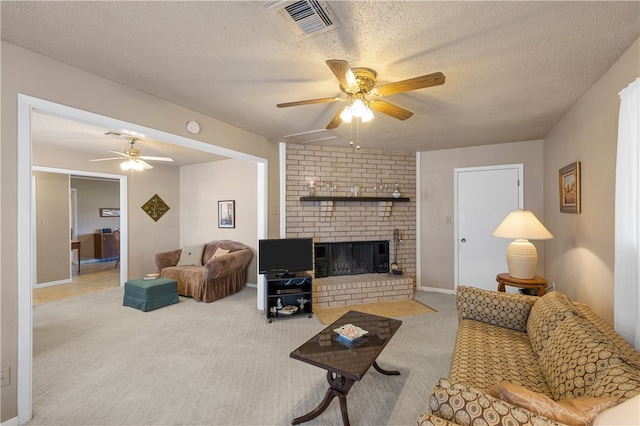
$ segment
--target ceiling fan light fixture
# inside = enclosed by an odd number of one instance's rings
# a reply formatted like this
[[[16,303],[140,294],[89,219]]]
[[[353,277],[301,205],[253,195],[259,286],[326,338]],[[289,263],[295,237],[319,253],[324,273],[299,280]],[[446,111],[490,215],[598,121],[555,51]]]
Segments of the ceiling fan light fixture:
[[[351,122],[354,114],[353,115],[353,110],[351,106],[346,106],[340,115],[340,119],[344,122],[349,123]]]
[[[134,159],[128,159],[120,164],[121,168],[124,170],[138,171],[142,171],[144,169],[144,165],[136,160]]]
[[[353,103],[351,107],[353,116],[358,117],[362,117],[367,108],[364,104],[361,99],[356,99]]]
[[[364,111],[360,118],[363,123],[365,123],[371,121],[374,117],[372,110],[367,106]]]

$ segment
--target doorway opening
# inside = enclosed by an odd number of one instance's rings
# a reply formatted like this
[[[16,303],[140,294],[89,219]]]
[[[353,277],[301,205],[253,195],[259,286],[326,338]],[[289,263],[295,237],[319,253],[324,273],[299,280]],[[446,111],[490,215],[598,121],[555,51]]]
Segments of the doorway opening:
[[[97,238],[113,236],[108,234],[98,235],[95,227],[96,221],[89,221],[86,214],[78,216],[78,202],[82,211],[88,211],[88,205],[96,204],[96,198],[110,200],[109,205],[119,206],[122,198],[127,199],[127,176],[37,166],[33,166],[34,172],[67,177],[69,196],[69,237],[71,241],[71,247],[68,272],[61,280],[50,281],[34,275],[33,298],[32,302],[34,306],[40,304],[121,286],[127,280],[128,260],[127,234],[123,236],[123,263],[119,263],[120,246],[105,258],[95,258]],[[49,252],[51,240],[40,236],[38,224],[34,222],[35,238],[35,252]],[[123,211],[122,217],[108,218],[110,227],[119,231],[122,227],[121,222],[128,220],[127,211]],[[36,271],[46,267],[41,257],[36,255],[34,261]],[[95,194],[100,192],[106,193],[102,197]],[[39,210],[48,210],[47,205]],[[61,252],[60,257],[64,258]]]
[[[34,218],[34,210],[32,204],[32,112],[37,111],[112,129],[124,128],[170,144],[255,163],[257,167],[258,202],[257,207],[257,240],[267,237],[267,160],[263,158],[187,138],[128,122],[85,111],[18,93],[18,183],[18,312],[18,357],[17,406],[19,424],[26,424],[32,417],[32,358],[33,354],[32,337],[33,333],[32,312],[32,292],[34,271],[33,252],[34,244],[32,226]],[[127,234],[127,220],[122,220],[121,229],[123,235]],[[127,199],[121,199],[121,210],[127,211]],[[122,262],[127,254],[121,251]],[[121,270],[126,271],[125,265],[121,263]],[[123,241],[122,248],[126,247]]]

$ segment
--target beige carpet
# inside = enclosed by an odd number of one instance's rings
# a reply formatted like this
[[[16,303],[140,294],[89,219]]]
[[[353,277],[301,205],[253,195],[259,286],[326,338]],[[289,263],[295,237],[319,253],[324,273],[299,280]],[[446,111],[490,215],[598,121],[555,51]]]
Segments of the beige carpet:
[[[326,327],[317,317],[300,316],[268,323],[263,311],[256,310],[257,290],[250,288],[212,303],[203,303],[181,296],[179,303],[148,312],[122,306],[122,287],[36,305],[33,310],[33,418],[26,426],[69,426],[244,425],[288,425],[293,418],[309,412],[321,402],[327,390],[326,370],[290,358],[290,352]],[[439,378],[448,376],[457,327],[455,296],[436,293],[416,292],[415,299],[436,309],[437,313],[404,317],[402,326],[377,359],[381,367],[401,371],[401,376],[386,376],[372,370],[349,391],[348,408],[351,425],[415,425],[420,414],[428,410],[428,396]],[[323,414],[304,426],[342,425],[340,403],[335,399]]]
[[[389,317],[399,317],[423,314],[437,312],[429,307],[414,299],[405,299],[407,300],[381,302],[333,307],[314,307],[313,311],[323,324],[330,324],[350,310],[354,310],[380,316]]]

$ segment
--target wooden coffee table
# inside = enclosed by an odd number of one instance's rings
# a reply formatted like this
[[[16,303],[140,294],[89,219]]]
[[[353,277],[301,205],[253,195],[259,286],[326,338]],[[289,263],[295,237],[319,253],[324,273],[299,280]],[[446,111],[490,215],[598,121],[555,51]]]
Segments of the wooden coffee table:
[[[343,422],[345,426],[350,424],[348,415],[346,398],[349,391],[355,382],[362,379],[372,365],[380,373],[387,375],[399,375],[399,371],[390,371],[382,369],[377,363],[376,359],[401,325],[402,321],[355,311],[349,311],[344,315],[291,353],[291,357],[326,370],[329,387],[322,402],[313,410],[307,414],[293,419],[292,424],[296,425],[313,419],[323,413],[330,404],[334,397],[339,398]],[[333,330],[347,324],[351,324],[369,332],[362,337],[352,342],[343,339]]]

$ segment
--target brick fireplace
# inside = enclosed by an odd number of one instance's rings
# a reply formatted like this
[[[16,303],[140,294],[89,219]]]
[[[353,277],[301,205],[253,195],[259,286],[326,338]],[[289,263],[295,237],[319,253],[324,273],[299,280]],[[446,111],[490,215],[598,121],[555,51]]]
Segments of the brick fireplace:
[[[403,298],[411,297],[415,285],[416,267],[416,168],[415,153],[372,150],[353,150],[348,148],[308,145],[286,144],[286,234],[288,238],[313,237],[315,244],[355,242],[388,242],[389,263],[396,260],[403,272],[403,276],[394,276],[387,273],[369,273],[359,276],[318,278],[314,280],[314,287],[325,282],[350,282],[353,289],[351,299],[367,300],[361,303],[341,300],[338,304],[365,303],[381,300],[393,300],[395,289],[401,282]],[[401,203],[391,197],[396,184],[403,199]],[[393,243],[394,231],[400,235],[400,241]],[[309,182],[313,182],[313,197],[310,197]],[[359,194],[356,198],[353,190],[357,185]],[[323,305],[314,300],[314,307]],[[378,286],[379,281],[383,281],[382,287]],[[409,282],[410,291],[405,290]],[[366,293],[374,294],[370,298]]]

